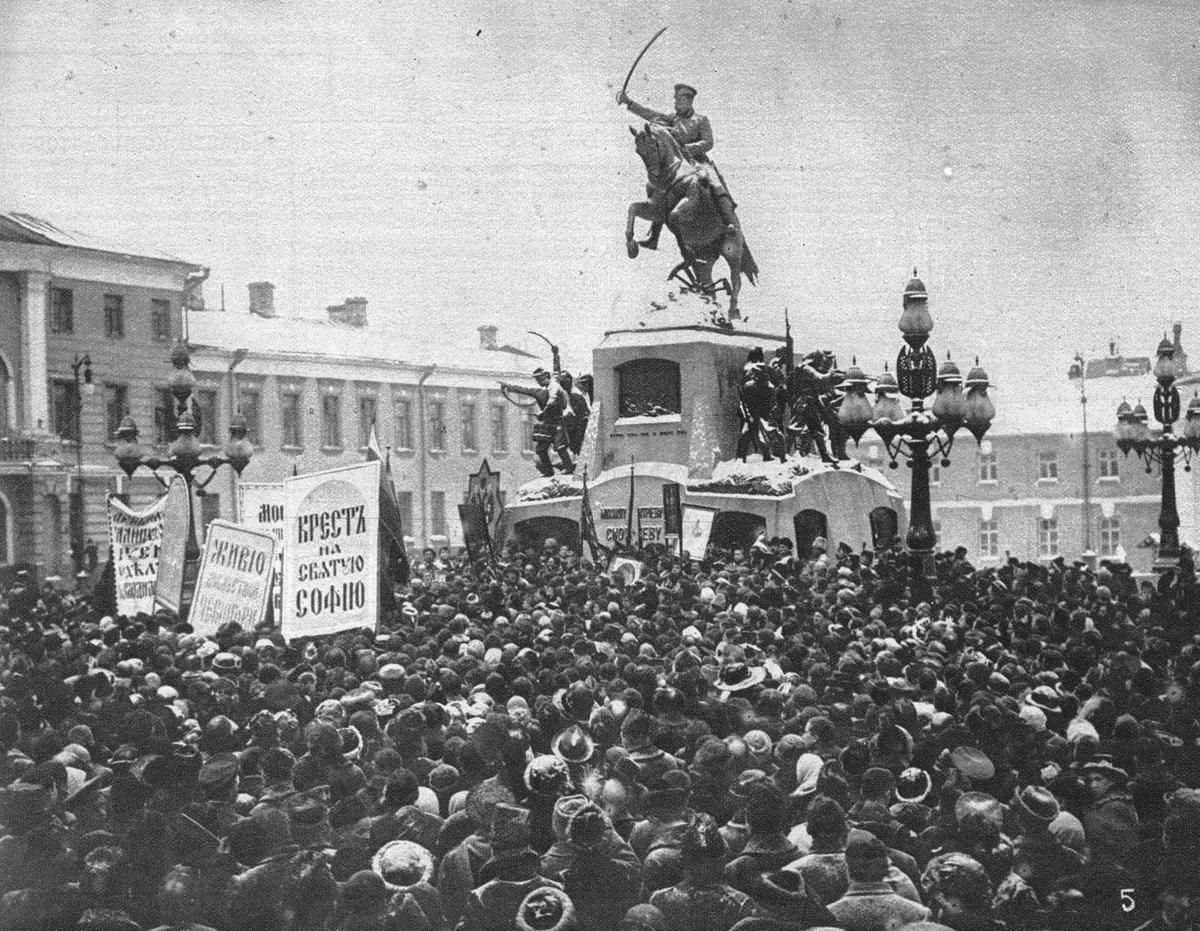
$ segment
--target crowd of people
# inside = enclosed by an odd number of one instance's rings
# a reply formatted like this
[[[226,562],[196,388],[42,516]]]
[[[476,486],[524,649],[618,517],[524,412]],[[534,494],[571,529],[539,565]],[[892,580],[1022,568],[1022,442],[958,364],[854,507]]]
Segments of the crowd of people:
[[[1200,929],[1200,601],[1191,556],[1159,580],[1136,580],[1124,565],[1008,562],[978,569],[963,551],[940,554],[931,599],[912,599],[902,552],[791,554],[785,540],[695,560],[649,552],[640,579],[614,578],[551,541],[541,548],[507,550],[496,566],[428,552],[377,629],[290,643],[272,629],[225,628],[206,639],[168,613],[116,618],[102,599],[66,594],[19,577],[0,601],[0,929],[310,931],[685,931],[1107,929]]]

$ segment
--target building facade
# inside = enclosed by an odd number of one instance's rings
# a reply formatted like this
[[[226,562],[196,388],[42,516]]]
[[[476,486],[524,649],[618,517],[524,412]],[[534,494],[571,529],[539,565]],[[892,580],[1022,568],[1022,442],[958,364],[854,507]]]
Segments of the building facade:
[[[468,477],[485,460],[499,473],[506,494],[538,475],[533,464],[533,408],[518,409],[499,394],[501,380],[532,385],[531,372],[542,361],[532,354],[497,342],[497,327],[480,326],[478,343],[461,346],[433,342],[436,332],[419,339],[370,323],[366,298],[352,298],[327,309],[325,320],[276,316],[273,287],[266,281],[249,285],[249,312],[209,311],[189,315],[189,328],[203,443],[224,444],[233,412],[240,410],[247,420],[255,454],[240,479],[245,482],[280,482],[292,475],[362,462],[373,425],[389,459],[407,538],[415,547],[461,545],[462,533],[457,507],[464,499]],[[219,476],[200,498],[201,521],[236,516],[236,482],[232,475]]]
[[[0,212],[0,574],[26,566],[42,577],[69,577],[88,565],[89,540],[102,561],[107,538],[106,499],[122,479],[112,454],[112,436],[123,415],[130,412],[143,424],[162,421],[161,406],[170,370],[167,358],[172,341],[181,335],[184,294],[199,302],[199,284],[206,272],[199,266],[168,255],[140,254],[63,229],[26,214]],[[151,495],[157,483],[148,478],[135,483],[134,498]]]
[[[979,447],[964,430],[958,435],[948,469],[935,464],[932,475],[933,512],[941,549],[966,548],[977,565],[995,565],[1012,556],[1022,560],[1049,561],[1060,555],[1070,561],[1092,552],[1099,559],[1125,560],[1138,572],[1150,572],[1157,535],[1162,482],[1157,466],[1149,472],[1136,455],[1123,456],[1116,447],[1113,431],[1119,402],[1150,398],[1154,388],[1150,359],[1123,357],[1111,343],[1109,356],[1077,365],[1039,397],[1014,397],[1012,392],[998,392],[996,422]],[[1178,474],[1182,541],[1197,545],[1196,480],[1180,466]],[[858,452],[865,463],[886,465],[882,443],[864,441]],[[1176,360],[1182,375],[1187,373],[1187,357],[1179,343],[1181,327],[1175,326]]]

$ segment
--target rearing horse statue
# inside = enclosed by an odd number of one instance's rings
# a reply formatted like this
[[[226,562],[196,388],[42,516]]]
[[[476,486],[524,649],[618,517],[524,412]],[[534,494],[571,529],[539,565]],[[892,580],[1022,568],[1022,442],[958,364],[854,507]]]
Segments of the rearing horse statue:
[[[630,127],[637,152],[646,166],[648,200],[632,202],[628,209],[626,232],[627,252],[631,258],[636,258],[640,249],[634,235],[634,219],[663,222],[676,237],[683,262],[701,287],[713,291],[712,269],[717,257],[724,257],[729,268],[730,298],[729,317],[737,318],[742,274],[755,285],[758,269],[738,223],[734,230],[727,230],[714,199],[712,187],[721,181],[710,176],[710,166],[686,160],[678,143],[666,127],[646,122],[640,132]]]

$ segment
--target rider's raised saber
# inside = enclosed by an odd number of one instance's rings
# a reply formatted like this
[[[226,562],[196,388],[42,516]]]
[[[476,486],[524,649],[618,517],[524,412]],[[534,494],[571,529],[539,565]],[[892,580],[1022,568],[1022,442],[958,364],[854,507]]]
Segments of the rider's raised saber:
[[[664,26],[649,40],[635,59],[626,76],[620,93],[617,98],[619,104],[625,96],[625,95],[631,79],[638,65],[645,54],[658,38],[666,31],[667,27]]]

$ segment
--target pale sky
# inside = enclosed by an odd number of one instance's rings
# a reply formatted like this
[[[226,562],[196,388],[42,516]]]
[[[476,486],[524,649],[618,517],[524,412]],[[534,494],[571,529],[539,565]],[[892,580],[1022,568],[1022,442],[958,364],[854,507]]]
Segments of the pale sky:
[[[221,0],[6,1],[0,7],[0,207],[27,211],[96,235],[164,250],[212,267],[210,306],[224,282],[230,311],[245,312],[247,281],[272,279],[283,312],[314,316],[351,294],[368,297],[373,320],[405,333],[473,339],[476,324],[499,322],[508,336],[536,328],[559,340],[577,368],[601,335],[665,292],[671,251],[629,261],[622,242],[626,205],[640,196],[645,177],[614,95],[637,50],[661,24],[670,27],[642,63],[630,89],[641,102],[666,108],[676,79],[698,86],[697,107],[715,126],[715,158],[731,186],[763,275],[742,293],[750,323],[773,329],[789,306],[799,346],[828,346],[876,371],[898,348],[899,293],[914,264],[932,292],[935,349],[965,362],[977,351],[1003,392],[1036,385],[1043,372],[1060,379],[1076,349],[1099,352],[1116,336],[1130,354],[1150,354],[1165,324],[1182,318],[1185,341],[1200,358],[1200,265],[1194,257],[1200,226],[1200,11],[1195,2],[822,0],[511,3]]]

